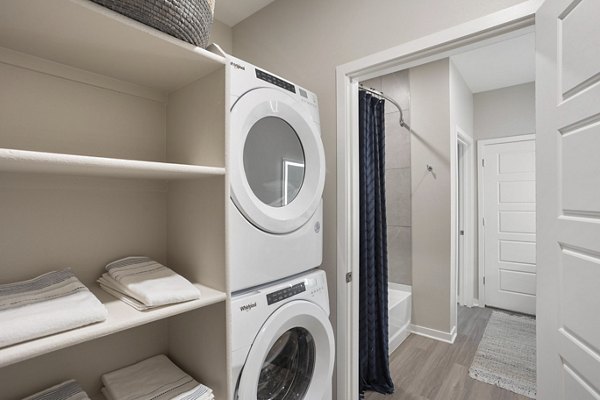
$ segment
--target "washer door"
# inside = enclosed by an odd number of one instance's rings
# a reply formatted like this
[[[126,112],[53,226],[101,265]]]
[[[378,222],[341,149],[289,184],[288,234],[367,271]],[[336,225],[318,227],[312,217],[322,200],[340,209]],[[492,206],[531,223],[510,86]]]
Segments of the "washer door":
[[[239,400],[321,400],[326,390],[330,390],[334,359],[334,340],[331,325],[325,312],[315,304],[304,300],[298,300],[289,303],[281,307],[272,314],[263,326],[254,341],[239,379],[235,398]]]
[[[325,158],[320,136],[320,129],[302,105],[293,97],[279,90],[270,88],[258,88],[243,95],[232,107],[230,120],[232,136],[230,143],[231,153],[229,157],[231,192],[232,199],[239,210],[249,221],[260,229],[272,233],[287,233],[298,229],[311,218],[318,206],[323,190],[325,175]]]

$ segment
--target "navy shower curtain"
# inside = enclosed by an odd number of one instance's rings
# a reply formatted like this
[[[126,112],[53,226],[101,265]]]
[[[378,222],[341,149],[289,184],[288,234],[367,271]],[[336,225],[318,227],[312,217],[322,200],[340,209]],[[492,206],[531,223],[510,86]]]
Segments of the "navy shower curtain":
[[[390,376],[388,350],[388,280],[387,247],[384,161],[385,155],[384,101],[373,96],[362,89],[359,94],[360,200],[360,280],[359,321],[359,373],[361,399],[366,390],[389,394],[394,392],[394,385]]]

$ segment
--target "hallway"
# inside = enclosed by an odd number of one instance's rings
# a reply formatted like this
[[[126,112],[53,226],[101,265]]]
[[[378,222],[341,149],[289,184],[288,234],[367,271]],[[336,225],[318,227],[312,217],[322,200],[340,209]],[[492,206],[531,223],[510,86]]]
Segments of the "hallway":
[[[389,397],[376,393],[369,393],[364,397],[368,400],[505,400],[527,400],[528,398],[494,386],[480,382],[469,377],[468,371],[492,311],[490,309],[459,307],[458,320],[458,335],[453,345],[411,334],[393,354],[390,359],[390,367],[395,386],[395,393]]]

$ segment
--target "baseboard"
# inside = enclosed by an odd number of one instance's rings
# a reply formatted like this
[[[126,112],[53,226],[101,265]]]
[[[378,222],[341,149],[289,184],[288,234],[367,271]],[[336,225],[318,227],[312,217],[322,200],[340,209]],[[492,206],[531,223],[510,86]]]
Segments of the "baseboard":
[[[447,343],[453,344],[456,338],[457,333],[455,325],[451,331],[452,332],[446,332],[433,329],[417,325],[411,324],[411,332],[415,334],[433,339]]]

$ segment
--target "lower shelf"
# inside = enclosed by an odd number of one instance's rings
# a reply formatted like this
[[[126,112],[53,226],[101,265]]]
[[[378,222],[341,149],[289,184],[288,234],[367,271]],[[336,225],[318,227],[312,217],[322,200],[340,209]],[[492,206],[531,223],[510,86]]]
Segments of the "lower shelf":
[[[181,303],[141,312],[120,301],[97,287],[90,287],[90,289],[106,307],[108,311],[108,316],[106,321],[37,339],[0,349],[0,368],[42,355],[47,353],[139,326],[220,302],[226,299],[226,293],[198,284],[194,284],[201,292],[201,297],[197,300]]]

